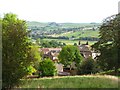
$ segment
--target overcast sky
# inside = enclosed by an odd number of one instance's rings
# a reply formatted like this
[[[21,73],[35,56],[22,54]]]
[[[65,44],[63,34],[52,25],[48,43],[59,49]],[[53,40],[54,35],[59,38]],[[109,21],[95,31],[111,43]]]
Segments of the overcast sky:
[[[98,22],[102,22],[102,20],[109,16],[113,15],[118,13],[118,1],[120,1],[120,0],[0,0],[0,13],[2,17],[4,13],[8,13],[11,12],[17,14],[20,19],[23,19],[29,21],[49,22],[73,22],[77,23],[77,22],[81,23]]]

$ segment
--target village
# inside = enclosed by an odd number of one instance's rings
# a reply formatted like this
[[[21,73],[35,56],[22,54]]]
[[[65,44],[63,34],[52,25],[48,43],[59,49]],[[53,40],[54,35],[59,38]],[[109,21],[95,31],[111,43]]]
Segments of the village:
[[[42,88],[49,89],[99,89],[103,90],[106,89],[111,90],[115,90],[120,89],[120,57],[119,59],[120,53],[120,1],[118,0],[97,0],[99,1],[93,0],[94,1],[88,0],[86,1],[84,0],[32,0],[2,0],[1,2],[0,25],[1,31],[0,56],[1,59],[0,66],[1,73],[0,78],[0,89],[3,90],[29,89],[36,89],[41,90]]]
[[[43,53],[42,58],[42,59],[46,58],[50,58],[55,64],[57,71],[58,75],[61,76],[72,75],[76,75],[77,73],[77,71],[73,70],[71,74],[70,71],[71,73],[69,66],[69,65],[65,68],[64,69],[64,65],[60,63],[59,64],[58,56],[60,52],[62,49],[63,48],[40,48],[39,51]],[[91,57],[93,60],[96,60],[96,57],[100,55],[100,53],[96,52],[93,50],[92,49],[92,48],[88,43],[87,41],[86,44],[81,44],[80,41],[79,41],[77,46],[80,52],[80,54],[84,57],[84,61],[85,60]],[[77,68],[75,66],[75,62],[72,63],[72,68]]]

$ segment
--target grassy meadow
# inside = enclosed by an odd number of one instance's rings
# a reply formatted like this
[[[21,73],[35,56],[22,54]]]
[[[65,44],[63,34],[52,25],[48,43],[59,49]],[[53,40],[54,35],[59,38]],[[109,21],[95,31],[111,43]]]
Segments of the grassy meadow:
[[[21,80],[21,86],[20,84],[19,88],[118,88],[118,78],[114,76],[109,76],[105,75],[107,76],[103,75],[105,76],[101,75],[102,76],[98,75],[86,75],[88,76],[82,75],[84,76],[70,76],[54,77],[45,78],[33,79],[25,79]]]
[[[84,37],[98,37],[99,35],[99,30],[94,31],[92,30],[80,30],[82,31],[70,32],[64,33],[56,35],[51,35],[56,37],[61,36],[65,36],[70,37],[74,36],[75,38]]]

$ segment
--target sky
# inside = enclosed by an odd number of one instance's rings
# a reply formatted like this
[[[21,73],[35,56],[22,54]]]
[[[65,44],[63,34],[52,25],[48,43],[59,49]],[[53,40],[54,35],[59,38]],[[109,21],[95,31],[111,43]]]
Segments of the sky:
[[[23,19],[29,21],[47,22],[55,22],[59,23],[66,22],[80,23],[84,23],[95,22],[100,23],[107,17],[118,13],[118,3],[120,0],[0,0],[0,15],[2,18],[5,13],[10,13],[10,12],[18,15],[18,18]]]

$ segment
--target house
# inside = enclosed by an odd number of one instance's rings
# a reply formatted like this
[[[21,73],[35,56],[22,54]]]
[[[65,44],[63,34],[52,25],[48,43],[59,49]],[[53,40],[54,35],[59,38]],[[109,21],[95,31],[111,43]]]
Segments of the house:
[[[40,51],[43,52],[43,58],[49,58],[55,62],[56,61],[58,61],[58,57],[59,53],[62,49],[63,48],[41,48]]]
[[[48,48],[40,48],[40,50],[39,51],[44,53],[42,54],[48,54],[49,50]]]
[[[92,59],[96,59],[97,56],[100,56],[100,52],[92,51]]]
[[[57,73],[62,72],[63,72],[63,64],[59,63],[61,64],[55,63],[56,69],[57,69]]]
[[[92,53],[91,48],[89,45],[85,44],[81,44],[79,45],[78,46],[78,47],[82,56],[86,59],[90,57],[92,57]]]

